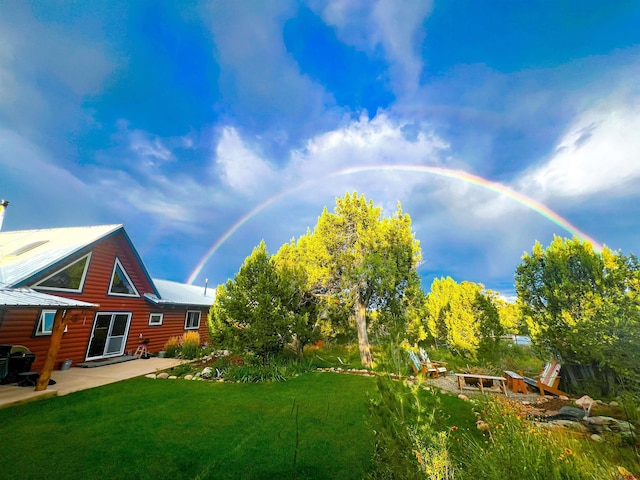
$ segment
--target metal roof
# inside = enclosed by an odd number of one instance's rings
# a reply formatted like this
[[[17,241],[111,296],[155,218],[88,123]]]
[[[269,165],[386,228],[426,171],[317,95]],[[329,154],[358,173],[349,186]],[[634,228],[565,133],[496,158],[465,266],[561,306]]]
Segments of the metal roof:
[[[30,307],[35,308],[48,307],[52,307],[68,309],[94,309],[99,307],[99,305],[46,294],[27,288],[16,288],[0,287],[0,310],[4,307],[10,307],[14,308],[19,307],[25,308]]]
[[[62,228],[18,231],[6,231],[0,232],[0,282],[6,286],[15,286],[89,245],[122,228],[122,225],[103,225],[99,226]]]
[[[205,293],[205,287],[186,284],[171,281],[156,279],[152,279],[160,296],[158,296],[148,293],[144,295],[147,300],[155,304],[162,305],[180,305],[210,307],[213,303],[215,299],[215,288],[207,288]]]

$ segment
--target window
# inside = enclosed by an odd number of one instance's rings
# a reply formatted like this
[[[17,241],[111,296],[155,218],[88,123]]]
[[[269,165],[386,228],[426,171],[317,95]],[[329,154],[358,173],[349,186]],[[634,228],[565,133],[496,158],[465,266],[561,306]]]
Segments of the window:
[[[55,272],[32,286],[33,288],[37,289],[59,291],[66,291],[79,293],[82,291],[88,268],[91,256],[91,252],[79,259]]]
[[[200,325],[200,321],[201,313],[200,311],[187,311],[185,325],[185,330],[195,329],[199,329]]]
[[[149,317],[149,320],[148,325],[151,326],[157,326],[162,325],[163,319],[163,314],[161,313],[151,313]]]
[[[138,297],[139,295],[123,266],[118,258],[116,258],[109,289],[109,294],[114,295],[121,296]]]
[[[39,317],[38,322],[36,329],[35,335],[38,336],[51,335],[55,316],[57,310],[42,310]]]

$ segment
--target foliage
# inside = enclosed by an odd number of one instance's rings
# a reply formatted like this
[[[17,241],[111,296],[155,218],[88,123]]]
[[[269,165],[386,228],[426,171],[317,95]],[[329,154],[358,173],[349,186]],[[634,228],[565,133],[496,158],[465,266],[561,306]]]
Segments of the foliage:
[[[175,336],[171,336],[167,341],[164,347],[166,357],[173,358],[177,357],[180,351],[180,339]]]
[[[460,466],[457,479],[472,479],[483,478],[492,479],[513,478],[514,472],[518,472],[518,476],[529,479],[594,479],[613,478],[612,471],[607,468],[602,456],[594,451],[587,440],[579,440],[563,429],[552,430],[542,427],[527,419],[521,406],[501,396],[490,396],[478,407],[482,412],[480,422],[482,422],[486,433],[482,440],[466,434],[462,438],[467,447],[457,460]]]
[[[191,331],[183,333],[181,341],[181,350],[182,358],[188,359],[192,359],[196,358],[200,349],[200,334],[196,331]]]
[[[418,394],[419,386],[409,386],[406,382],[393,381],[389,377],[379,376],[377,380],[377,395],[369,399],[370,425],[374,432],[375,441],[373,458],[375,467],[371,474],[371,478],[380,479],[423,479],[425,472],[429,472],[429,478],[449,478],[449,474],[452,470],[452,465],[448,457],[446,443],[437,432],[437,428],[442,426],[441,412],[438,395],[431,391]],[[438,449],[439,455],[426,455],[434,448]]]
[[[427,339],[446,347],[464,356],[475,357],[479,348],[490,350],[498,340],[503,331],[498,310],[494,302],[496,295],[489,291],[484,291],[482,285],[465,281],[458,283],[450,277],[434,279],[424,303],[426,334]]]
[[[261,242],[247,259],[233,279],[218,287],[215,301],[210,311],[208,319],[211,340],[228,348],[255,353],[266,364],[270,358],[282,352],[285,346],[293,340],[301,342],[311,337],[307,329],[308,322],[313,320],[312,306],[308,305],[313,301],[298,288],[298,281],[293,271],[277,268],[274,260],[267,252],[265,244]]]
[[[519,302],[528,324],[533,341],[553,356],[560,358],[563,362],[597,364],[608,367],[629,381],[640,378],[640,353],[636,347],[640,341],[640,263],[636,257],[613,252],[606,248],[600,253],[595,252],[590,244],[575,238],[571,240],[556,237],[546,250],[537,241],[531,253],[526,253],[516,271],[516,285]]]
[[[368,337],[367,312],[388,310],[397,313],[403,311],[404,294],[408,287],[420,282],[416,270],[420,258],[419,242],[414,238],[409,215],[403,213],[399,204],[396,214],[389,218],[382,218],[382,209],[355,192],[336,199],[334,214],[324,209],[313,232],[308,232],[296,242],[285,247],[277,255],[297,264],[307,272],[307,288],[317,296],[327,298],[329,306],[342,304],[351,311],[356,324],[361,360],[364,366],[371,366],[372,358]]]

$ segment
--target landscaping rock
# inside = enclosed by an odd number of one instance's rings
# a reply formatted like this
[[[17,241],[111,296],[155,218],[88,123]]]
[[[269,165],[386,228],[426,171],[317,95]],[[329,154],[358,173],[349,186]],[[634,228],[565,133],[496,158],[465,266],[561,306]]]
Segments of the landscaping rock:
[[[594,441],[599,443],[604,441],[603,437],[597,434],[592,434],[590,438]]]
[[[200,373],[200,377],[204,379],[211,379],[213,375],[213,373],[211,367],[205,367]]]
[[[177,376],[173,375],[172,375],[167,378],[173,380],[174,380],[178,378]]]
[[[156,375],[154,374],[148,374],[144,376],[147,378],[156,379]]]
[[[586,426],[579,422],[568,420],[554,420],[550,422],[550,425],[565,428],[574,431],[588,434],[589,430]]]
[[[169,374],[165,372],[160,372],[162,373],[158,374],[156,378],[161,379],[167,379],[169,376]]]
[[[614,407],[618,407],[619,405],[619,403],[615,401],[611,401],[609,404],[609,406]]]
[[[580,408],[571,407],[567,406],[563,406],[557,414],[553,415],[549,415],[549,420],[579,420],[584,418],[585,412]]]
[[[186,375],[185,375],[184,379],[186,380],[190,380],[194,378],[194,376],[190,374]]]
[[[467,396],[463,394],[458,394],[458,398],[464,401],[468,401],[469,400],[468,396]]]
[[[560,400],[564,400],[565,401],[569,400],[569,397],[565,395],[560,395],[559,398]]]

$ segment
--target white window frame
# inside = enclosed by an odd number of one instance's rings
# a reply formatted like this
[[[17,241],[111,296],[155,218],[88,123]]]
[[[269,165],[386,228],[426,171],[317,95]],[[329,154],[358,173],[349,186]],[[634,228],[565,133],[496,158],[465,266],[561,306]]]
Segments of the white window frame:
[[[134,284],[131,280],[120,260],[116,256],[112,272],[111,277],[107,294],[110,296],[129,297],[131,298],[140,296]],[[116,270],[119,265],[120,270],[133,289],[135,293],[131,294],[112,292],[114,278]]]
[[[201,316],[202,312],[198,310],[188,310],[186,313],[184,330],[197,330],[200,328]],[[189,322],[191,315],[189,314],[197,314],[197,325],[190,325]]]
[[[91,260],[92,252],[90,252],[73,262],[57,270],[50,275],[45,278],[41,280],[36,284],[32,285],[31,287],[38,290],[55,291],[69,292],[78,293],[82,293],[85,281]],[[79,288],[77,289],[64,288],[44,286],[40,285],[42,284],[62,271],[83,260],[87,259],[83,273],[80,282]]]
[[[161,326],[163,323],[163,313],[159,313],[153,312],[155,313],[150,313],[149,318],[148,325],[151,326]],[[154,317],[158,318],[156,319],[158,320],[153,320]]]
[[[55,316],[57,312],[56,310],[43,309],[40,313],[36,327],[35,336],[48,336],[52,335],[53,321],[51,325],[51,330],[44,330],[44,324],[45,315],[49,314],[53,314],[54,320],[55,322]]]

